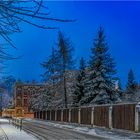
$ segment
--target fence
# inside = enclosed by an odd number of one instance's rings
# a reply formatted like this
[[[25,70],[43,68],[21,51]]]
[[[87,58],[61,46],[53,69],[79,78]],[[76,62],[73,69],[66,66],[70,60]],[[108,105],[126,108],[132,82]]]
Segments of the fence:
[[[139,118],[140,104],[135,103],[133,104],[125,104],[107,105],[101,105],[90,107],[71,108],[66,109],[50,110],[43,111],[37,112],[34,113],[34,117],[40,119],[55,121],[72,123],[88,125],[94,126],[98,126],[112,129],[113,128],[117,129],[121,129],[133,131],[139,131],[139,122],[140,122]]]
[[[134,104],[130,104],[126,105],[123,105],[113,106],[112,115],[113,128],[123,129],[130,130],[134,131],[135,129],[135,109],[136,105]]]

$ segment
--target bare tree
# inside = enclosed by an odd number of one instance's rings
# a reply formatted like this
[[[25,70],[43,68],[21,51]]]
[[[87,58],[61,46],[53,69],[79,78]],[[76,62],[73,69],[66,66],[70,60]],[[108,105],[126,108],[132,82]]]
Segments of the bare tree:
[[[19,33],[22,31],[21,24],[19,23],[23,22],[36,27],[38,28],[47,29],[58,29],[58,27],[52,27],[47,24],[47,21],[62,22],[72,22],[75,20],[70,20],[64,19],[54,18],[50,16],[50,14],[47,4],[44,0],[0,0],[0,34],[1,38],[0,40],[2,39],[7,42],[8,42],[9,45],[15,48],[16,48],[12,41],[11,37],[10,35],[14,33]],[[4,46],[3,48],[0,44],[0,65],[4,66],[3,65],[2,63],[6,61],[5,60],[17,59],[17,56],[16,58],[11,55],[7,53],[7,49],[6,51]],[[44,21],[45,22],[40,22],[40,21]],[[44,23],[45,25],[41,25]]]
[[[28,24],[32,25],[39,28],[46,29],[56,29],[59,27],[52,27],[45,24],[45,25],[40,24],[38,21],[39,20],[47,21],[64,22],[71,22],[75,20],[60,19],[51,17],[50,18],[50,14],[49,10],[46,5],[45,1],[41,0],[6,0],[1,0],[0,3],[0,34],[2,38],[8,42],[11,46],[15,47],[13,44],[11,39],[10,39],[9,35],[14,33],[21,32],[20,22],[24,22]]]

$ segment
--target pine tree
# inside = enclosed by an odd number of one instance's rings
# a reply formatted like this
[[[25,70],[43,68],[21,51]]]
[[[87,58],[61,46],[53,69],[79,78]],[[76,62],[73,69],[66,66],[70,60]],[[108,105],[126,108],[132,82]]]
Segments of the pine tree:
[[[104,31],[102,27],[100,27],[98,33],[98,38],[94,40],[94,46],[95,47],[91,48],[92,54],[90,58],[89,64],[89,68],[85,84],[85,91],[86,95],[84,100],[83,101],[84,103],[101,104],[109,103],[113,102],[114,86],[113,80],[116,73],[115,65],[114,60],[109,52],[109,50],[108,45],[105,39]]]
[[[53,47],[52,46],[52,51],[51,55],[47,58],[47,60],[42,63],[41,62],[41,66],[45,69],[45,73],[41,75],[43,79],[43,81],[48,82],[54,84],[56,83],[60,76],[60,67],[59,69],[60,61],[60,54],[58,50],[57,50]]]
[[[72,46],[71,42],[68,38],[64,37],[64,36],[61,31],[59,31],[58,36],[58,43],[59,41],[58,45],[59,47],[62,60],[62,71],[63,85],[64,101],[64,105],[66,109],[67,107],[68,102],[67,95],[67,90],[66,75],[66,70],[72,70],[74,67],[73,53],[72,55],[74,48]]]
[[[132,69],[131,68],[128,74],[128,80],[126,88],[126,93],[129,94],[134,94],[136,92],[137,88],[137,84],[135,80],[134,73]]]
[[[47,59],[47,60],[42,63],[41,62],[41,66],[45,69],[45,73],[41,76],[45,79],[43,79],[46,83],[50,92],[51,92],[53,97],[54,97],[52,102],[52,106],[54,107],[63,106],[67,107],[68,101],[67,89],[68,77],[69,70],[73,70],[74,68],[73,52],[73,48],[69,39],[65,37],[64,36],[60,31],[58,34],[58,48],[56,49],[52,48],[52,52],[50,56]]]
[[[52,46],[52,51],[51,55],[47,58],[47,60],[42,63],[41,62],[41,66],[45,69],[45,73],[41,75],[43,77],[43,81],[48,85],[47,89],[48,88],[52,94],[52,98],[53,97],[55,96],[58,85],[61,78],[61,72],[62,74],[61,69],[60,54],[58,50],[57,50],[53,47]]]
[[[80,104],[80,100],[84,97],[84,84],[85,74],[86,64],[84,59],[83,56],[80,60],[80,64],[78,76],[77,76],[75,85],[74,86],[73,101],[73,105],[76,106],[79,104]]]
[[[34,93],[31,97],[29,101],[29,108],[34,111],[39,110],[43,110],[51,107],[51,103],[52,99],[50,91],[46,88],[47,89],[42,90],[44,91]]]

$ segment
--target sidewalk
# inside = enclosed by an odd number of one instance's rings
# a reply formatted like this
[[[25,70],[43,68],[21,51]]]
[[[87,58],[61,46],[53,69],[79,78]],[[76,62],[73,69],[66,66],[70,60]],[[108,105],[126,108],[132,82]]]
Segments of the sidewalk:
[[[36,138],[30,134],[29,134],[22,130],[20,132],[20,129],[18,129],[12,125],[10,125],[8,120],[4,119],[0,119],[0,140],[8,140],[6,139],[13,140],[37,140],[37,138]]]

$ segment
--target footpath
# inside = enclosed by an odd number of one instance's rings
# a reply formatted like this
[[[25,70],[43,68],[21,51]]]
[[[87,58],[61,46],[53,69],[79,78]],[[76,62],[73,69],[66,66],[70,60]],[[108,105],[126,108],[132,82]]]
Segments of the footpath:
[[[1,119],[0,117],[0,140],[37,140],[37,138],[36,138],[32,135],[22,130],[18,129],[14,126],[10,124],[9,125],[9,121],[5,119]]]

